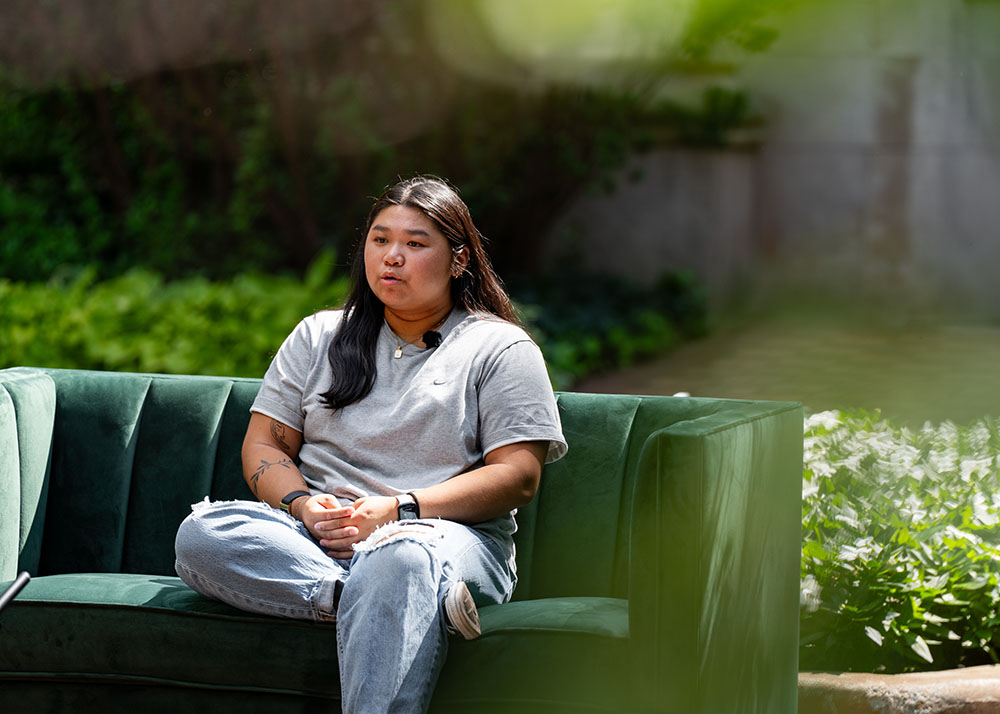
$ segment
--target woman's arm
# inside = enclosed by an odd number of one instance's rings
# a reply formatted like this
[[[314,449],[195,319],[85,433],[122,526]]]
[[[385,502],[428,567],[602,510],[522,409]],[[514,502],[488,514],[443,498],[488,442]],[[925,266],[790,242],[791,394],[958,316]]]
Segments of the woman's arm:
[[[295,462],[302,443],[302,433],[280,422],[255,411],[251,416],[242,448],[242,461],[244,478],[256,497],[276,508],[285,495],[294,490],[309,490]]]
[[[308,492],[309,488],[295,462],[303,441],[301,432],[267,416],[253,412],[242,447],[242,461],[244,478],[257,498],[276,508],[280,507],[281,499],[289,493],[300,490]],[[354,511],[349,507],[342,507],[332,494],[321,494],[309,497],[301,497],[292,502],[289,513],[304,523],[313,535],[318,537],[317,523],[332,517],[342,517]]]
[[[537,490],[549,442],[517,442],[498,448],[484,455],[484,466],[458,475],[443,482],[414,492],[419,504],[421,518],[438,517],[469,524],[481,522],[504,514],[529,502]],[[317,523],[316,530],[321,535],[320,544],[335,557],[348,558],[353,555],[352,545],[365,539],[379,526],[397,519],[397,501],[395,497],[369,496],[355,500],[353,513],[342,518],[333,518]]]
[[[469,524],[482,522],[505,514],[530,502],[538,488],[548,442],[519,442],[497,448],[484,456],[485,466],[461,474],[436,485],[413,492],[419,503],[421,517],[438,517]]]

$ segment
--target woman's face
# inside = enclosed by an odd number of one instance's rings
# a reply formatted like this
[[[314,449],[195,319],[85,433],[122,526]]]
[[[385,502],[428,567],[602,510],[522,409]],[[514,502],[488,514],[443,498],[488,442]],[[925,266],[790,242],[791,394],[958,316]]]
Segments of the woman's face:
[[[366,277],[370,288],[389,311],[408,319],[420,319],[450,309],[452,302],[450,288],[453,266],[453,254],[448,241],[431,220],[420,211],[408,206],[391,206],[382,210],[373,221],[367,234],[364,250]],[[464,265],[464,250],[458,264]]]

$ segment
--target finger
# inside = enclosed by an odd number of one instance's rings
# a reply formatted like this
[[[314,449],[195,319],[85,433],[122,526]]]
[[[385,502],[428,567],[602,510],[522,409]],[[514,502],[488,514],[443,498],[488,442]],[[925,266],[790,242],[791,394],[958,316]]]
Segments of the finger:
[[[320,534],[321,544],[328,544],[333,547],[342,546],[347,546],[363,540],[358,527],[354,526],[347,526],[332,532],[324,532]]]
[[[332,558],[348,560],[352,559],[354,554],[354,550],[341,550],[337,551],[331,550],[326,553]]]
[[[319,511],[326,515],[337,517],[346,513],[351,513],[355,511],[354,505],[330,507],[321,507]]]
[[[325,547],[330,544],[335,545],[339,543],[352,543],[358,540],[359,529],[353,525],[348,527],[340,528],[330,532],[324,532],[320,543]]]
[[[323,510],[318,513],[318,522],[324,522],[332,520],[348,518],[352,517],[356,511],[351,507],[340,507],[335,509],[329,509]]]
[[[335,551],[344,551],[351,550],[357,539],[322,539],[318,541],[320,546]]]
[[[315,526],[316,530],[322,531],[325,533],[332,533],[335,531],[348,528],[354,528],[357,532],[357,524],[351,523],[349,517],[335,518],[316,521]]]

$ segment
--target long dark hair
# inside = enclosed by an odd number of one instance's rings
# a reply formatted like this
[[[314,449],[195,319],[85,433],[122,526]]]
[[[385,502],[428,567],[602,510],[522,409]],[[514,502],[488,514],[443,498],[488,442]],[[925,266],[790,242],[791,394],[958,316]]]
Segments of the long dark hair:
[[[485,312],[514,323],[518,322],[510,299],[493,269],[484,249],[484,238],[473,223],[469,210],[454,188],[441,179],[430,176],[419,176],[398,183],[386,190],[375,202],[370,210],[364,234],[355,247],[351,275],[351,289],[345,302],[343,319],[330,345],[328,354],[333,374],[333,384],[320,398],[327,407],[336,410],[357,402],[370,393],[376,378],[375,349],[384,316],[384,305],[371,290],[366,277],[364,251],[368,232],[380,212],[391,206],[405,206],[417,209],[430,219],[446,238],[453,251],[459,251],[464,246],[468,248],[468,262],[463,271],[451,280],[451,293],[454,304],[470,312]]]

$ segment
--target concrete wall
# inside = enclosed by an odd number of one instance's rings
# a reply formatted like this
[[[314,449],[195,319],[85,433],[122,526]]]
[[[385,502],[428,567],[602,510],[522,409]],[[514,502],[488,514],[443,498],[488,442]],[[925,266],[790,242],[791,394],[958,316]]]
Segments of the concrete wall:
[[[610,197],[581,196],[556,229],[556,253],[571,235],[590,263],[645,279],[668,267],[691,267],[702,276],[716,305],[794,287],[832,296],[859,296],[918,309],[945,305],[1000,316],[1000,76],[1000,3],[983,0],[812,0],[772,19],[781,37],[767,53],[741,58],[735,83],[746,88],[768,121],[759,149],[721,152],[665,151],[642,157],[624,172],[619,191]],[[639,169],[641,178],[633,183],[623,177]]]
[[[548,241],[548,263],[558,265],[562,260],[571,265],[581,258],[588,268],[610,271],[648,284],[667,269],[681,268],[693,271],[705,282],[710,294],[718,301],[747,283],[747,267],[755,258],[753,221],[757,164],[756,155],[744,152],[697,152],[677,150],[657,152],[635,158],[619,178],[617,191],[611,195],[589,194],[579,197],[555,230],[555,240]]]

